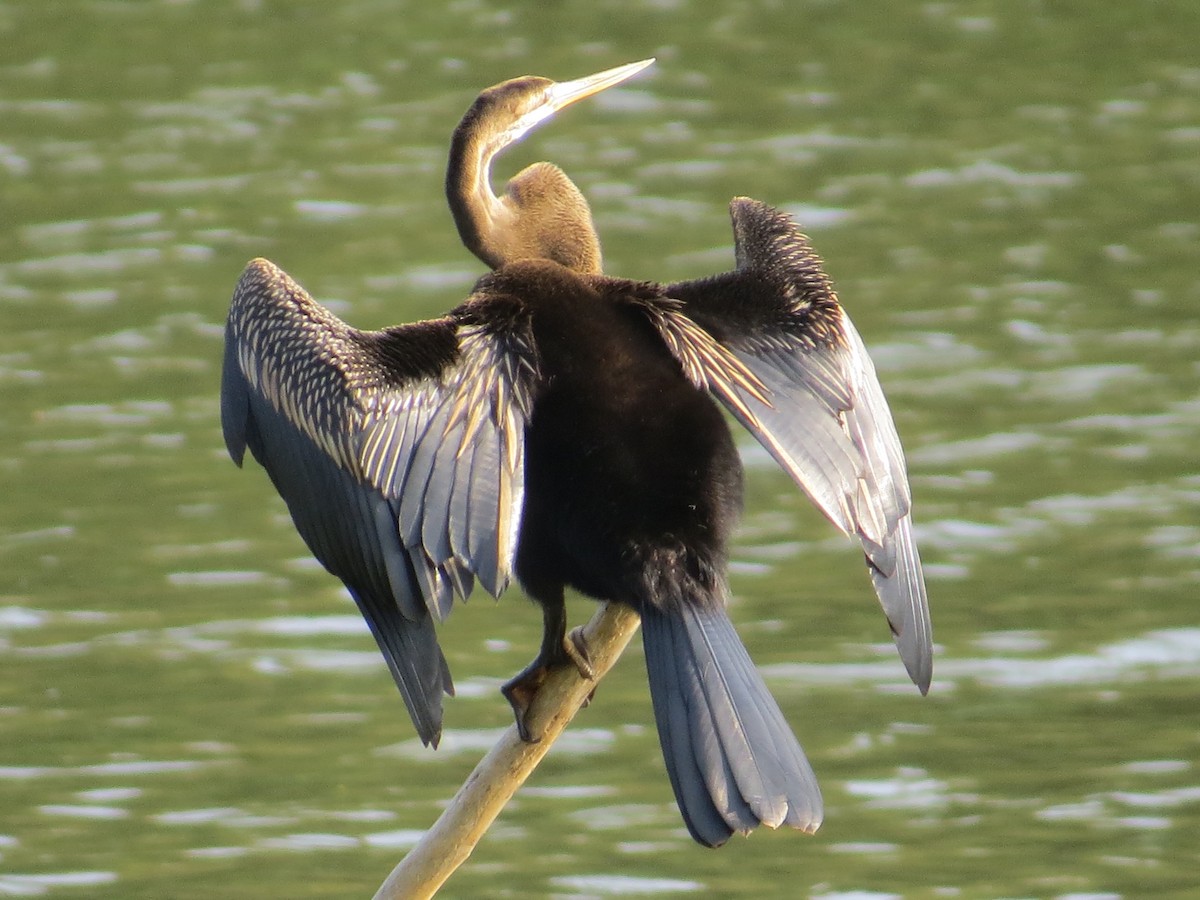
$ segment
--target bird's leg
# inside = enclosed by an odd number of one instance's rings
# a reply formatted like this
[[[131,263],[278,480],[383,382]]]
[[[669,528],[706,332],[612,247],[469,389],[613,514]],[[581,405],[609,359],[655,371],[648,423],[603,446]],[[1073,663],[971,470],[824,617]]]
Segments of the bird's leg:
[[[561,588],[550,602],[542,602],[544,621],[542,645],[538,655],[527,667],[503,685],[501,690],[512,706],[521,740],[532,743],[541,739],[533,734],[529,726],[528,718],[536,695],[552,670],[572,664],[582,677],[591,680],[595,676],[581,628],[573,629],[568,636],[566,629],[566,610]]]

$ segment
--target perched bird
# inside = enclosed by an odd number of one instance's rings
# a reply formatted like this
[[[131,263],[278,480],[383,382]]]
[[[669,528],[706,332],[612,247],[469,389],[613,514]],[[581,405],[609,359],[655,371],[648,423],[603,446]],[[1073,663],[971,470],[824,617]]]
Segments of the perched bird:
[[[226,445],[240,466],[247,446],[269,474],[313,555],[346,584],[379,644],[423,742],[437,744],[451,678],[433,627],[478,583],[498,596],[514,575],[545,614],[541,650],[529,667],[504,686],[523,738],[534,741],[525,713],[547,671],[567,664],[589,673],[586,646],[566,631],[564,588],[633,607],[640,615],[651,696],[667,771],[686,825],[697,842],[714,847],[761,824],[814,831],[822,818],[821,796],[810,765],[728,618],[727,548],[742,503],[742,467],[722,406],[758,439],[838,529],[858,539],[904,664],[923,693],[931,678],[931,631],[922,572],[912,534],[909,489],[900,443],[869,357],[809,242],[787,215],[747,198],[731,202],[736,267],[728,273],[666,285],[600,275],[600,249],[586,201],[560,168],[540,162],[516,175],[500,199],[491,193],[490,166],[497,153],[564,106],[635,74],[648,60],[561,85],[535,76],[515,79],[482,92],[454,134],[446,183],[450,206],[465,245],[491,268],[463,303],[441,318],[371,332],[355,330],[321,306],[284,272],[266,260],[252,260],[237,285],[227,325],[221,411]]]

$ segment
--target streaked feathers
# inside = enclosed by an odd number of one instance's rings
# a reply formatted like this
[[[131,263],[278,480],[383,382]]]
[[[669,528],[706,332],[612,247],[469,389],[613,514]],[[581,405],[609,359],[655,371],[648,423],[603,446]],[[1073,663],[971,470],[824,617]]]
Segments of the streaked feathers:
[[[410,661],[392,658],[414,629],[426,635],[424,655],[441,660],[428,616],[444,619],[456,597],[466,598],[476,579],[492,594],[502,593],[511,578],[523,491],[523,436],[534,376],[532,360],[522,352],[520,333],[496,334],[470,321],[467,313],[379,332],[357,332],[321,306],[281,270],[263,259],[250,262],[236,289],[228,321],[222,392],[222,420],[229,452],[239,463],[247,445],[271,476],[314,555],[352,590],[380,645],[415,719],[427,722],[421,737],[435,743],[440,729],[440,693],[433,684],[419,685]],[[400,645],[391,644],[389,631],[401,631]]]
[[[756,201],[738,197],[730,204],[736,242],[737,271],[712,278],[670,285],[665,292],[683,305],[670,308],[669,315],[690,318],[725,347],[752,379],[754,389],[719,373],[729,369],[716,355],[697,347],[675,352],[686,370],[699,360],[713,392],[795,480],[836,527],[861,541],[879,598],[910,676],[924,693],[928,688],[932,669],[932,636],[923,576],[911,531],[911,502],[901,445],[872,363],[853,324],[840,305],[816,253],[788,216]],[[677,329],[663,338],[669,348],[689,340],[691,332]]]

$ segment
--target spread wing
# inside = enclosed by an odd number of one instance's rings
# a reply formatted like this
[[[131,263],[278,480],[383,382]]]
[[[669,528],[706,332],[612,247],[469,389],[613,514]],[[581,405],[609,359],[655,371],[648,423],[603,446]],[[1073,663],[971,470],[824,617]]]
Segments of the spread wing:
[[[288,507],[299,532],[320,563],[346,583],[379,645],[423,741],[436,744],[441,733],[442,695],[454,691],[433,623],[446,617],[455,597],[466,598],[476,580],[494,596],[504,590],[510,578],[522,502],[524,426],[536,373],[532,349],[513,316],[503,328],[492,327],[469,302],[452,316],[376,332],[357,332],[320,305],[284,272],[266,260],[251,261],[236,287],[227,324],[221,410],[225,440],[232,458],[240,465],[247,447],[266,470]]]
[[[810,244],[787,215],[755,201],[738,197],[731,205],[738,263],[734,272],[666,287],[668,299],[653,306],[651,318],[693,382],[712,391],[763,445],[837,527],[861,541],[878,596],[911,679],[925,692],[930,682],[932,666],[931,628],[923,574],[912,533],[909,486],[900,441],[871,361],[859,335],[842,308]]]

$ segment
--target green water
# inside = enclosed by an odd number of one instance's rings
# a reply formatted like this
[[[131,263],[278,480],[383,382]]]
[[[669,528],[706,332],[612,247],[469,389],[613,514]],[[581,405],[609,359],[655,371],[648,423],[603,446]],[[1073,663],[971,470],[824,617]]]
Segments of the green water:
[[[727,199],[743,193],[789,209],[806,225],[875,358],[909,455],[938,646],[934,688],[923,700],[905,680],[858,557],[761,453],[747,444],[748,506],[735,555],[736,622],[808,751],[826,792],[827,822],[816,837],[762,832],[711,853],[688,840],[669,796],[636,646],[443,894],[452,897],[699,896],[809,898],[1182,898],[1200,893],[1200,622],[1200,394],[1200,4],[1175,2],[796,2],[325,3],[0,1],[0,897],[368,897],[510,718],[495,688],[534,654],[540,618],[518,595],[472,601],[442,631],[461,696],[449,703],[443,749],[422,751],[384,666],[341,587],[311,562],[261,469],[229,464],[216,420],[222,323],[232,286],[248,257],[268,255],[355,324],[369,328],[435,314],[457,303],[481,269],[459,245],[440,190],[448,134],[478,88],[526,71],[564,79],[655,54],[660,62],[635,83],[567,112],[503,161],[504,174],[536,158],[560,162],[591,198],[611,274],[672,280],[732,265]]]

